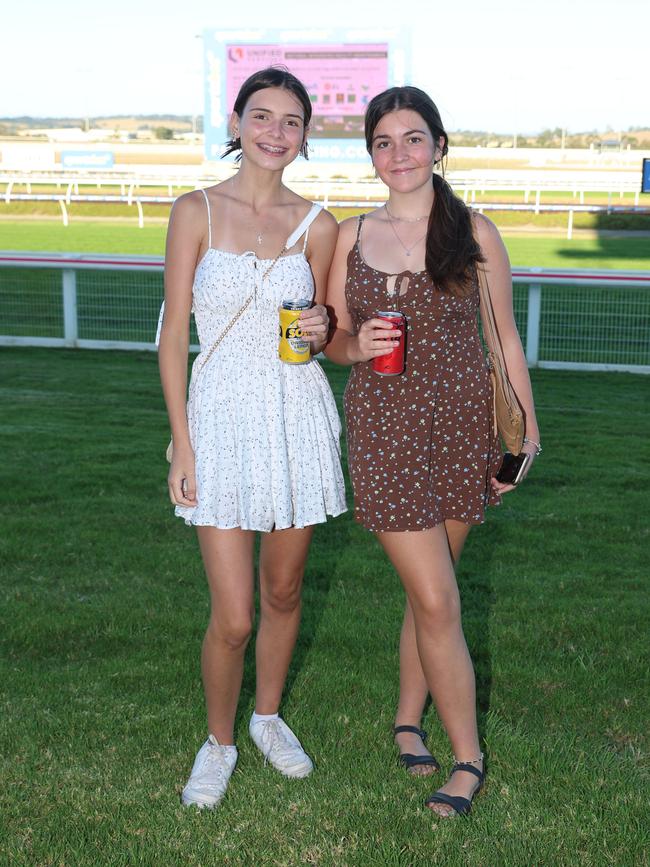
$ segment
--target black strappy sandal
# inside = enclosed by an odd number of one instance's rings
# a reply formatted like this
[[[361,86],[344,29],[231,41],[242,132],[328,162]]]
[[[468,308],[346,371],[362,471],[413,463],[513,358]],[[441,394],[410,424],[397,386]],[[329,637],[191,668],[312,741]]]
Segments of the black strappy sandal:
[[[432,766],[434,771],[440,771],[440,766],[436,758],[431,755],[416,755],[407,753],[399,754],[398,763],[408,770],[417,766]],[[415,726],[407,725],[401,725],[393,727],[393,735],[409,732],[418,735],[424,744],[426,741],[427,733]]]
[[[474,797],[479,793],[483,786],[485,778],[485,769],[481,770],[468,763],[460,762],[456,762],[453,766],[450,776],[457,771],[466,771],[476,776],[479,780],[479,784],[469,799],[459,796],[451,796],[439,791],[435,792],[424,804],[428,807],[433,804],[441,804],[449,806],[459,815],[469,815]]]

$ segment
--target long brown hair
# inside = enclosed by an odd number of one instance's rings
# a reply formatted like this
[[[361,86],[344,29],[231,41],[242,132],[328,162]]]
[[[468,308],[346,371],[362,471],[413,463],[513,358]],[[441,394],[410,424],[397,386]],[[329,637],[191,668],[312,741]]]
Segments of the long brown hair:
[[[433,173],[434,203],[429,217],[426,241],[425,268],[438,290],[459,294],[466,292],[474,282],[476,263],[483,261],[480,247],[473,234],[471,213],[465,204],[457,197],[444,177],[444,161],[448,152],[448,135],[444,129],[438,109],[426,92],[412,86],[391,88],[377,95],[370,101],[365,116],[365,134],[367,150],[371,154],[375,128],[385,114],[402,109],[414,110],[424,119],[436,143],[442,138],[444,142],[439,163],[443,175]]]

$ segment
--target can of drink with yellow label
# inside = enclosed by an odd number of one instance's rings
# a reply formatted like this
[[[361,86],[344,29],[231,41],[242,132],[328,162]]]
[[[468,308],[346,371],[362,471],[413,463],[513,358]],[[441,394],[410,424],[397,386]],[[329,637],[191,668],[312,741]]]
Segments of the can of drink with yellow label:
[[[283,362],[291,364],[301,364],[311,360],[310,343],[304,340],[299,323],[299,316],[301,311],[307,309],[311,306],[311,301],[306,299],[283,301],[279,314],[279,320],[280,332],[278,352],[279,357]]]

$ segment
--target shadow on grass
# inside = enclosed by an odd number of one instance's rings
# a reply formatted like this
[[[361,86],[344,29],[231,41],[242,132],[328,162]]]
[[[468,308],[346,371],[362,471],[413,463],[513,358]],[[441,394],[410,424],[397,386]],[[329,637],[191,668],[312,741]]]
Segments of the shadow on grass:
[[[492,574],[492,565],[499,555],[503,530],[496,522],[490,520],[488,509],[486,523],[471,530],[456,572],[461,597],[463,629],[475,672],[477,704],[477,719],[480,743],[485,744],[492,688],[492,670],[490,630],[491,614],[496,599]],[[428,696],[423,718],[430,712],[432,701]]]
[[[568,264],[580,267],[582,259],[592,259],[597,255],[604,259],[621,260],[627,259],[636,260],[648,259],[648,239],[650,235],[650,215],[626,214],[603,214],[596,215],[597,251],[592,248],[576,247],[565,245],[557,251],[561,257],[566,259]]]
[[[463,608],[463,624],[469,651],[475,668],[478,722],[480,740],[484,743],[492,689],[492,669],[490,632],[491,614],[495,601],[495,594],[492,573],[493,564],[502,553],[502,543],[503,530],[496,521],[490,520],[492,510],[488,510],[486,524],[473,528],[468,538],[457,573]]]
[[[336,564],[336,552],[348,550],[350,522],[343,517],[338,519],[329,518],[327,522],[319,525],[315,529],[305,570],[302,595],[302,609],[300,630],[292,657],[282,696],[280,709],[290,701],[292,692],[306,664],[312,648],[318,641],[319,628],[324,614],[328,607],[328,598]],[[255,651],[257,630],[259,626],[259,589],[256,593],[257,607],[255,633],[246,651],[242,684],[236,720],[236,729],[246,721],[255,704],[256,684],[256,668]],[[256,548],[256,561],[260,542],[258,537]]]

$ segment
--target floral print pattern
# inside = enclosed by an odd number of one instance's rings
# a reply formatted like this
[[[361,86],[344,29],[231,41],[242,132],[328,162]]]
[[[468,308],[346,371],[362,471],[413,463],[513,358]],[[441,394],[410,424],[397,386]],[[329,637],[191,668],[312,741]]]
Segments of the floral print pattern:
[[[476,323],[479,303],[478,283],[462,297],[437,290],[426,271],[391,275],[372,268],[361,258],[360,241],[362,221],[360,217],[358,238],[348,257],[346,300],[356,330],[380,310],[399,310],[406,318],[406,362],[404,374],[385,377],[374,372],[370,361],[354,365],[345,393],[344,402],[348,433],[348,458],[355,496],[355,518],[371,531],[403,531],[428,529],[450,518],[469,524],[482,523],[486,505],[500,502],[489,482],[501,463],[501,452],[493,428],[491,383]]]

